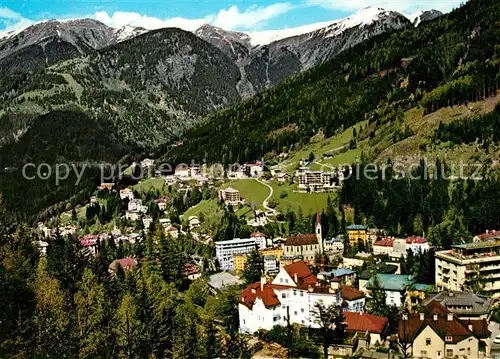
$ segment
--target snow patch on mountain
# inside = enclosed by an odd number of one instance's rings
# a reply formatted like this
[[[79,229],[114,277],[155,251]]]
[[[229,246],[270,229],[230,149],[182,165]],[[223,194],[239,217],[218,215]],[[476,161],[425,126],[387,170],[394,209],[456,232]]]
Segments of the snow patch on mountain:
[[[429,9],[431,10],[421,10],[409,15],[407,15],[407,17],[412,23],[415,27],[419,26],[422,22],[429,21],[437,18],[443,15],[443,13],[439,11],[434,9]]]

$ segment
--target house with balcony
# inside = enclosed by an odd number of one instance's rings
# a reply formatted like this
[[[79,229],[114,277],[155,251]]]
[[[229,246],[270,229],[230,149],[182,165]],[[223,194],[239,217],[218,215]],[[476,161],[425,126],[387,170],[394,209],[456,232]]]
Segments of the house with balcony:
[[[452,246],[453,249],[436,252],[435,257],[436,272],[435,277],[436,287],[441,290],[456,291],[458,292],[476,289],[478,285],[485,292],[494,298],[500,297],[500,237],[495,237],[483,241],[457,245]]]
[[[231,187],[228,187],[228,188],[220,190],[219,192],[219,196],[226,204],[231,205],[238,205],[242,203],[243,201],[239,191]]]

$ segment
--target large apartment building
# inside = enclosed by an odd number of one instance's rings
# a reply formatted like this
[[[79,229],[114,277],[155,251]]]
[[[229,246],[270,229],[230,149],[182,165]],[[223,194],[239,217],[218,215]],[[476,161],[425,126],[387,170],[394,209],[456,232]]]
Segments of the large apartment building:
[[[258,246],[254,238],[249,238],[241,239],[237,238],[232,240],[215,242],[215,246],[216,256],[219,262],[220,268],[222,270],[231,270],[235,269],[235,263],[234,256],[241,254],[246,254],[250,253],[254,249],[258,249]]]
[[[300,168],[296,174],[298,178],[298,188],[304,189],[308,189],[311,191],[319,191],[331,189],[336,188],[338,180],[334,173],[330,172],[316,171],[312,171],[307,168]]]
[[[483,291],[487,292],[493,297],[500,297],[500,237],[496,237],[480,242],[457,245],[453,246],[451,250],[440,251],[435,254],[436,271],[435,278],[437,288],[453,291],[463,291],[469,288],[472,288],[478,283],[483,286]]]
[[[253,236],[250,238],[236,238],[229,241],[225,241],[215,242],[215,254],[222,270],[243,270],[245,265],[246,255],[254,249],[261,250],[266,248],[265,237],[259,236]],[[264,241],[261,241],[263,237]]]

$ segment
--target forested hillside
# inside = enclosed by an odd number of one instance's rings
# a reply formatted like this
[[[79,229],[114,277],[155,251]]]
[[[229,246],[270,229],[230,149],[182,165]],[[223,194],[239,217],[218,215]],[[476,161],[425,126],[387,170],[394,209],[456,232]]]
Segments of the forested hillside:
[[[400,113],[421,105],[428,114],[442,107],[479,100],[496,93],[500,80],[500,47],[498,40],[500,33],[499,21],[500,3],[492,0],[472,0],[456,11],[419,27],[376,37],[349,50],[332,60],[230,109],[221,111],[207,118],[199,125],[182,137],[185,146],[172,149],[163,148],[158,151],[168,160],[183,162],[188,162],[193,158],[210,162],[252,161],[270,152],[277,153],[307,143],[311,137],[319,132],[330,136],[340,129],[366,119],[369,125],[378,126],[396,121]]]

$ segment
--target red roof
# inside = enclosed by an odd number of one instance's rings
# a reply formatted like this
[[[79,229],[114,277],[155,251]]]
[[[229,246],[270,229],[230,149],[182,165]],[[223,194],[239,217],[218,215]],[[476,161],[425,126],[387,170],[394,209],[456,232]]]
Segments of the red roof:
[[[482,240],[494,237],[500,236],[500,231],[494,230],[490,230],[492,231],[488,231],[488,233],[484,233],[477,236],[478,238]]]
[[[80,244],[85,247],[93,246],[97,244],[97,239],[80,239]]]
[[[360,299],[365,297],[365,294],[361,291],[351,286],[341,286],[341,294],[343,299],[350,301]]]
[[[290,237],[286,240],[285,245],[297,246],[306,245],[318,244],[318,240],[316,234],[301,234],[291,237]]]
[[[373,246],[392,247],[393,247],[394,241],[396,239],[392,238],[388,238],[390,237],[386,238],[380,239],[373,243]]]
[[[239,303],[240,303],[246,306],[251,310],[257,298],[260,298],[266,307],[272,307],[276,306],[280,304],[280,302],[270,283],[266,283],[262,291],[261,282],[257,282],[250,285],[244,289],[239,299]]]
[[[305,261],[297,261],[285,266],[284,268],[291,278],[295,281],[295,274],[297,277],[296,285],[315,285],[318,281],[309,268]]]
[[[250,237],[252,238],[257,237],[265,237],[265,234],[261,232],[255,232],[251,233]]]
[[[422,244],[427,242],[427,240],[425,238],[417,236],[413,236],[406,238],[406,244]]]
[[[384,328],[388,322],[387,318],[370,314],[365,313],[351,312],[344,312],[345,321],[347,324],[346,332],[366,332],[382,334]]]
[[[413,342],[418,335],[428,326],[446,342],[455,343],[459,342],[471,336],[480,337],[489,337],[489,332],[487,328],[487,324],[486,319],[470,321],[472,331],[468,328],[469,321],[462,321],[454,314],[448,312],[438,301],[433,301],[424,308],[423,319],[420,313],[409,314],[407,320],[400,320],[399,325],[399,336],[404,342],[408,343]],[[450,337],[450,341],[445,339]]]
[[[134,267],[138,264],[137,260],[131,257],[126,257],[128,258],[118,259],[116,260],[111,263],[109,267],[110,269],[115,270],[118,263],[125,271]]]
[[[199,272],[198,268],[193,264],[189,263],[188,263],[184,265],[184,275],[189,276],[189,275],[198,274]]]

